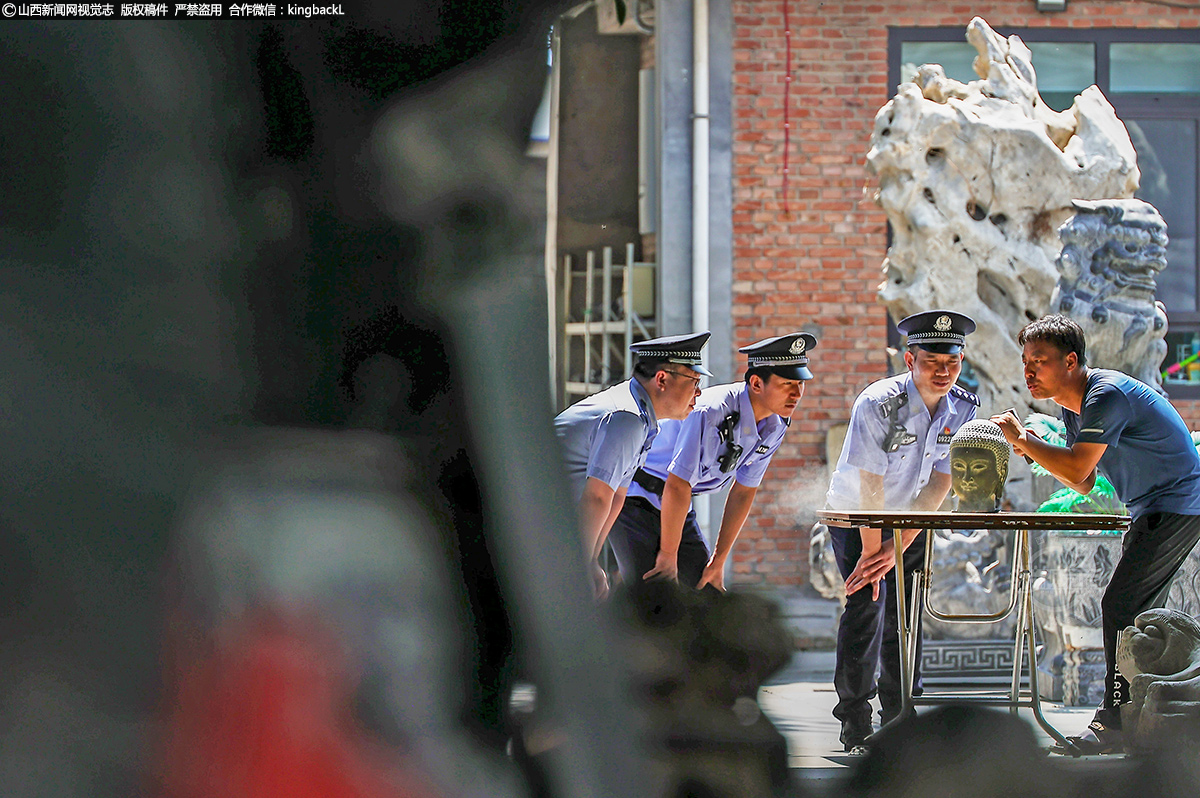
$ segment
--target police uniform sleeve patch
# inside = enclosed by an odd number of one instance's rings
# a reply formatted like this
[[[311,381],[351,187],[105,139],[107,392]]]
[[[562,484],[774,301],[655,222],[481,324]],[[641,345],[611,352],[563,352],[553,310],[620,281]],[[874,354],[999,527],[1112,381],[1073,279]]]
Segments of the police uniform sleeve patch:
[[[768,452],[770,448],[768,445],[764,444],[757,447],[755,451],[759,454],[764,454]]]
[[[950,390],[950,394],[956,398],[964,400],[973,405],[979,407],[981,403],[977,395],[974,394],[963,389],[957,385],[953,385]]]

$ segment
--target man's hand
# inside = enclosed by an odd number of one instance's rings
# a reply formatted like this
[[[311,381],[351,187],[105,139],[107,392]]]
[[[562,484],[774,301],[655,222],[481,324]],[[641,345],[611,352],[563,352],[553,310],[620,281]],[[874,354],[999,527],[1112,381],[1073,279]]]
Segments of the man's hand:
[[[695,587],[698,591],[706,585],[711,585],[723,592],[725,591],[724,576],[724,563],[717,563],[710,559],[702,573],[700,580]]]
[[[592,581],[594,598],[597,601],[602,601],[608,596],[609,590],[609,582],[607,574],[596,559],[592,559],[589,563],[588,568]]]
[[[999,426],[1005,438],[1013,447],[1015,453],[1028,461],[1032,462],[1027,451],[1023,448],[1022,443],[1029,438],[1040,438],[1036,433],[1024,427],[1013,410],[1008,410],[1001,414],[993,416],[989,419]]]
[[[643,580],[661,579],[673,581],[678,581],[678,572],[677,553],[667,553],[660,550],[656,557],[656,562],[654,568],[643,576]]]
[[[882,542],[880,548],[870,553],[864,552],[851,574],[847,577],[845,585],[847,595],[851,595],[870,584],[872,589],[872,601],[877,600],[880,592],[879,583],[893,567],[895,562],[894,544],[892,538]]]

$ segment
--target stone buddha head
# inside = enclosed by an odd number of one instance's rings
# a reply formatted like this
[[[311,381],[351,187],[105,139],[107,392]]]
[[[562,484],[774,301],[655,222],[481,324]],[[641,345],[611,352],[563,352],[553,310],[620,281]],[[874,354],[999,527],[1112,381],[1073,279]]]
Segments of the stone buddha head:
[[[1000,501],[1007,478],[1010,447],[1003,435],[999,426],[990,420],[978,419],[964,424],[951,439],[949,457],[953,492],[959,499],[958,512],[995,512],[999,510]]]

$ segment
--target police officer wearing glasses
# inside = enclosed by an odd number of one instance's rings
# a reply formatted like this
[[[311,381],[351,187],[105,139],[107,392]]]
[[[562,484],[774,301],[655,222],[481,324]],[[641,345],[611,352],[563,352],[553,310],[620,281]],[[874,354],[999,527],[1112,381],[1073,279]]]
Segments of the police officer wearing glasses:
[[[783,440],[792,415],[804,391],[804,381],[812,379],[807,357],[818,341],[809,333],[794,333],[758,342],[738,350],[749,357],[744,382],[710,387],[702,392],[693,413],[681,422],[664,422],[642,469],[636,472],[625,503],[609,537],[623,580],[676,579],[685,586],[724,588],[724,565],[751,508],[758,487],[773,456]],[[714,551],[710,554],[691,508],[691,495],[720,491],[732,481]]]
[[[663,420],[686,418],[700,393],[698,383],[703,376],[713,376],[702,364],[702,350],[711,334],[705,333],[665,337],[632,344],[629,349],[637,356],[631,379],[579,401],[559,414],[554,421],[574,499],[578,502],[582,541],[596,598],[603,598],[608,589],[607,576],[597,561],[598,553],[620,509],[635,471],[642,465]]]
[[[855,399],[844,444],[826,498],[826,507],[835,510],[931,510],[939,508],[951,486],[949,447],[953,434],[975,415],[980,400],[955,385],[961,369],[966,336],[976,328],[973,319],[949,310],[934,310],[905,317],[896,326],[907,338],[906,373],[873,382]],[[838,629],[834,684],[839,700],[832,713],[841,721],[841,740],[847,752],[862,752],[865,739],[873,732],[870,701],[878,690],[884,723],[896,716],[901,708],[900,660],[897,630],[893,539],[881,540],[880,529],[843,529],[830,526],[830,536],[839,569],[846,580],[847,601]],[[898,530],[905,553],[906,574],[922,566],[925,545],[914,530]],[[920,693],[920,635],[918,631],[914,693]],[[912,579],[905,582],[911,593]]]

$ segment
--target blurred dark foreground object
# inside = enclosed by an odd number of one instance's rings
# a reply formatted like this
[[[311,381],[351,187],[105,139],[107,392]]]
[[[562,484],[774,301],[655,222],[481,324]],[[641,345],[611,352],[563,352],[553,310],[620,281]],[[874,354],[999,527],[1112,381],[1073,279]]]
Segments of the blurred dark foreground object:
[[[756,695],[761,684],[789,661],[794,649],[791,636],[774,603],[753,593],[722,592],[710,587],[698,592],[668,581],[642,582],[617,591],[610,606],[617,619],[628,682],[634,705],[641,708],[643,727],[629,732],[645,750],[652,766],[643,793],[648,798],[776,798],[792,794],[786,740],[760,710]],[[537,786],[539,768],[555,756],[555,744],[562,736],[535,711],[524,719],[516,753]],[[536,796],[553,795],[543,788],[534,790]]]
[[[846,798],[906,798],[910,796],[938,796],[942,798],[999,798],[1007,795],[1034,798],[1186,798],[1196,795],[1200,766],[1195,757],[1166,755],[1146,758],[1092,757],[1081,759],[1049,755],[1039,748],[1031,725],[1009,713],[966,705],[947,705],[921,713],[874,736],[868,754],[852,764],[852,773],[842,794]]]
[[[556,460],[544,363],[545,314],[539,281],[542,255],[527,191],[529,126],[544,88],[546,35],[556,4],[479,0],[403,3],[365,1],[335,19],[216,22],[5,22],[0,31],[0,141],[0,348],[6,360],[0,395],[6,478],[0,485],[3,527],[15,537],[0,659],[0,783],[9,797],[91,798],[196,791],[231,798],[325,794],[389,795],[470,782],[454,768],[440,774],[430,743],[440,738],[411,717],[451,717],[464,769],[496,748],[507,651],[513,647],[546,687],[546,703],[573,732],[552,778],[558,796],[634,796],[641,760],[620,735],[629,714],[608,662],[611,635],[588,601]],[[343,452],[340,429],[390,423],[412,477],[388,491],[350,489],[364,451]],[[198,529],[188,493],[246,498],[220,510],[234,536],[201,562],[241,563],[236,579],[208,580],[186,568],[193,541],[172,539],[171,529]],[[355,417],[345,374],[377,354],[397,355],[410,379],[370,378],[395,393]],[[265,425],[317,435],[307,487],[263,464],[287,459],[252,431]],[[429,608],[402,591],[406,568],[420,566],[444,589],[435,602],[455,611],[421,636],[396,634]],[[247,433],[246,484],[212,492],[194,482],[200,465],[219,471],[225,443]],[[394,552],[408,535],[425,541],[425,555],[384,578],[393,556],[365,562],[360,583],[338,565],[372,547]],[[395,688],[384,676],[427,654],[458,650],[464,661]],[[363,352],[355,335],[380,319],[410,334],[396,352]],[[170,603],[164,603],[162,580],[172,556],[183,557]],[[332,593],[311,592],[339,573],[349,581]],[[296,737],[267,732],[273,716]],[[243,588],[282,583],[284,593]]]
[[[166,707],[170,708],[160,745],[165,797],[243,796],[435,798],[439,796],[515,796],[521,793],[515,774],[498,753],[479,745],[462,722],[469,674],[467,605],[439,554],[438,527],[414,490],[420,474],[393,439],[376,433],[279,430],[242,437],[226,449],[195,488],[180,527],[173,611],[169,627]]]

